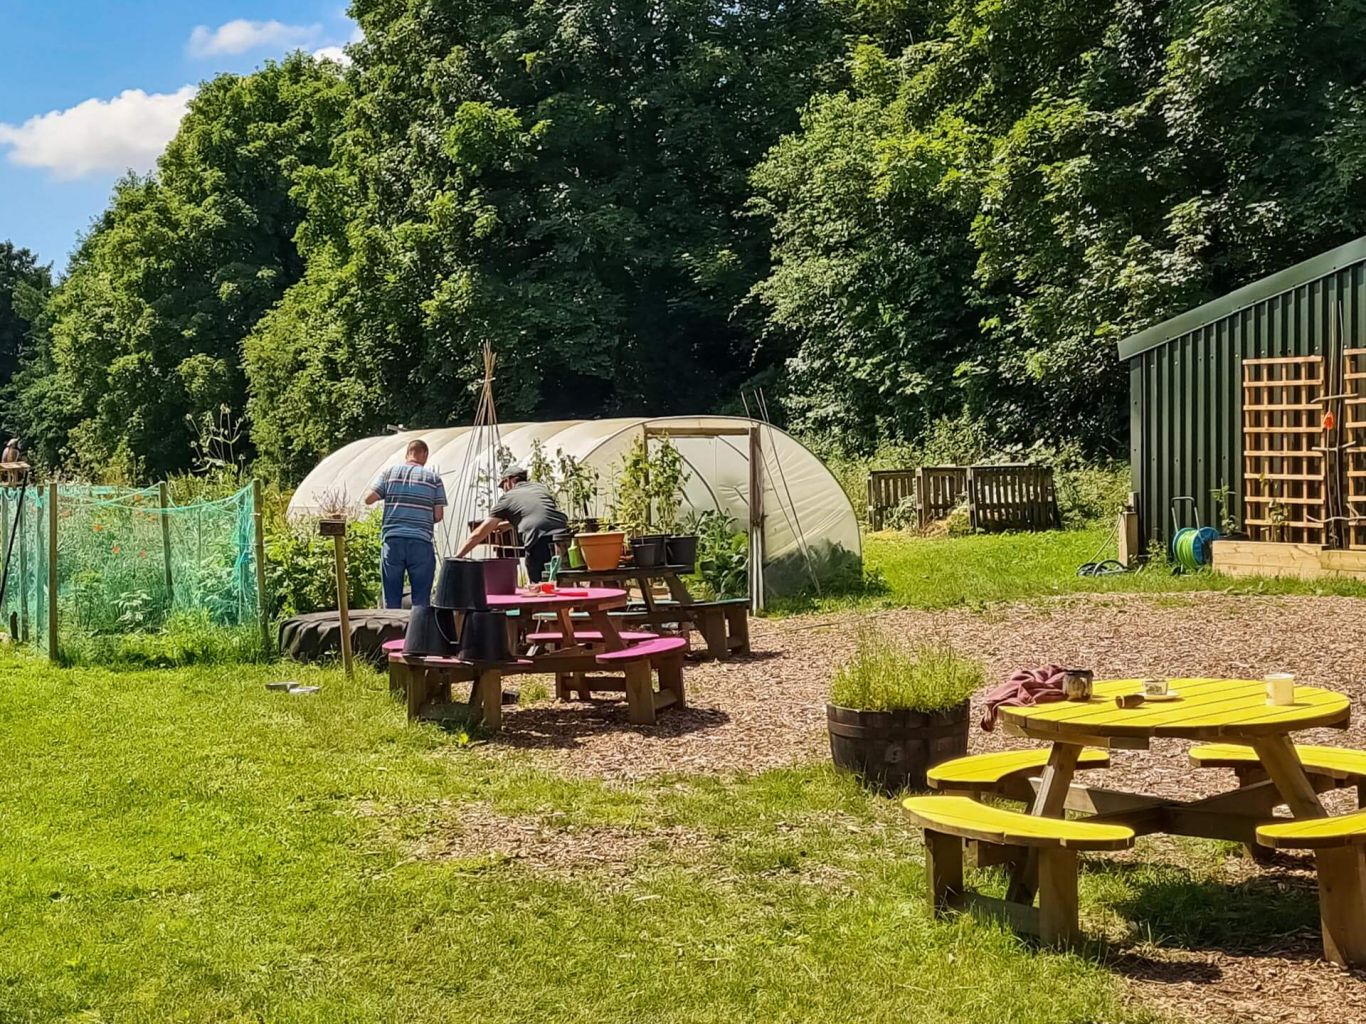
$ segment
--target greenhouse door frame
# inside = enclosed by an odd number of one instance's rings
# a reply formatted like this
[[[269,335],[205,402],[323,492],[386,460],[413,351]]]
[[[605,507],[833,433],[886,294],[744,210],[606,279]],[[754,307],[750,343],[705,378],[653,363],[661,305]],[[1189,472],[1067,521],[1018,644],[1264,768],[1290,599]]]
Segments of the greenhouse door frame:
[[[763,572],[765,551],[763,498],[764,492],[763,455],[759,426],[712,427],[658,426],[644,425],[643,430],[647,448],[650,437],[699,437],[703,438],[748,437],[749,572],[748,577],[750,607],[753,612],[763,611],[765,602]]]

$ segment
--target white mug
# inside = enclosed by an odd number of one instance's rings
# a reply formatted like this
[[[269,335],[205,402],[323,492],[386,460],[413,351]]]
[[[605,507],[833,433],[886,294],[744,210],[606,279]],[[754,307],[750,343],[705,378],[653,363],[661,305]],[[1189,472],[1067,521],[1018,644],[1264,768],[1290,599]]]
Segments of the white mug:
[[[1293,705],[1295,701],[1295,676],[1290,673],[1269,673],[1265,677],[1267,696],[1267,704],[1275,706]]]

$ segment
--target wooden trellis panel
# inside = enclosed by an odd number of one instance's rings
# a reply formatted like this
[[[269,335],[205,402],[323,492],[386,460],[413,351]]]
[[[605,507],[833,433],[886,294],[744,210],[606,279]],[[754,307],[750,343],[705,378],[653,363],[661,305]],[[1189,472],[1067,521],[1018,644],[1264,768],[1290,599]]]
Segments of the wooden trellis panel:
[[[1325,495],[1324,452],[1316,449],[1322,438],[1323,359],[1319,356],[1243,359],[1243,385],[1244,524],[1253,539],[1321,545],[1324,541]]]
[[[1346,498],[1349,527],[1347,533],[1348,547],[1354,549],[1366,549],[1366,517],[1366,503],[1366,349],[1357,348],[1344,350],[1344,390],[1348,396],[1343,402],[1344,414],[1343,420],[1344,438],[1349,445],[1346,451]]]

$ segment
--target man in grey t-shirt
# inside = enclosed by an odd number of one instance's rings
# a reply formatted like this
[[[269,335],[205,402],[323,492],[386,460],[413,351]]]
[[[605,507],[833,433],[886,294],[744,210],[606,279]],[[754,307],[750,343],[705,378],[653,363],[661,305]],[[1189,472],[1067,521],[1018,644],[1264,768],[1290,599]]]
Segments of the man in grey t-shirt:
[[[558,508],[553,493],[544,484],[529,482],[527,470],[513,464],[505,470],[499,485],[504,494],[490,511],[488,517],[471,532],[457,553],[462,558],[493,533],[509,524],[516,529],[523,545],[529,578],[532,583],[540,582],[544,568],[549,561],[553,550],[552,538],[555,533],[568,529],[567,517]]]

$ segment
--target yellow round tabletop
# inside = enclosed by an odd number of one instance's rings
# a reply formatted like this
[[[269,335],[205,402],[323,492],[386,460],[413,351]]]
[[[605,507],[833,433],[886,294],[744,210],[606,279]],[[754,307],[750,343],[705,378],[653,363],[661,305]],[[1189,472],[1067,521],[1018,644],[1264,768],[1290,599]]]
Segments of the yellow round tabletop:
[[[1174,699],[1159,701],[1148,700],[1134,708],[1120,708],[1115,702],[1116,696],[1143,692],[1140,679],[1096,681],[1091,700],[1051,702],[1030,707],[1000,707],[1000,717],[1036,739],[1066,741],[1069,736],[1102,738],[1113,737],[1177,737],[1202,740],[1218,736],[1265,736],[1327,726],[1346,725],[1350,717],[1350,701],[1346,695],[1317,687],[1296,685],[1294,704],[1278,706],[1268,705],[1266,686],[1262,680],[1205,679],[1170,679]]]

